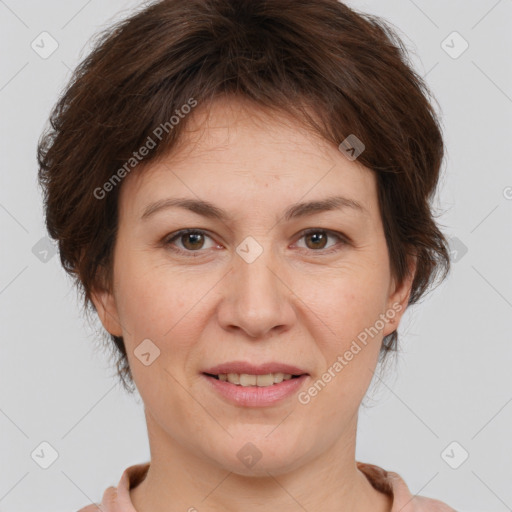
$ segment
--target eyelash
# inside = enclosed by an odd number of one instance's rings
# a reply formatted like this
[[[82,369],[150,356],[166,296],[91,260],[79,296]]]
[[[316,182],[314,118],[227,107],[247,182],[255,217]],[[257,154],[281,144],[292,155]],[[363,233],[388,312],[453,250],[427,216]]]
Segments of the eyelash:
[[[184,250],[172,245],[174,241],[187,234],[196,233],[205,235],[209,238],[212,238],[207,232],[201,229],[195,229],[191,228],[187,229],[181,230],[170,235],[163,242],[164,246],[169,248],[172,251],[178,254],[188,257],[197,257],[201,255],[200,253],[205,251],[203,248],[196,251]],[[348,245],[351,241],[345,235],[331,230],[316,228],[311,228],[301,232],[298,241],[308,235],[316,233],[322,233],[338,239],[342,246]],[[329,249],[321,250],[309,250],[315,253],[321,253],[321,255],[327,255],[342,249],[337,244]]]

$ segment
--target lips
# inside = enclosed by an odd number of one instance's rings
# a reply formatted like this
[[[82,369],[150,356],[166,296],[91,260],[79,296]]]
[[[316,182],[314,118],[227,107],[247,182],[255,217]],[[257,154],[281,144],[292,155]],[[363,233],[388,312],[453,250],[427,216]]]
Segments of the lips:
[[[310,378],[310,375],[300,368],[282,363],[272,363],[257,365],[240,362],[233,362],[212,367],[202,374],[202,380],[215,395],[222,398],[227,403],[241,407],[274,407],[284,403],[298,393]]]
[[[235,361],[217,365],[204,370],[203,373],[215,376],[222,374],[237,374],[260,375],[264,375],[277,373],[290,374],[293,376],[310,375],[306,371],[296,366],[277,362],[270,362],[257,365],[251,363],[240,361]]]

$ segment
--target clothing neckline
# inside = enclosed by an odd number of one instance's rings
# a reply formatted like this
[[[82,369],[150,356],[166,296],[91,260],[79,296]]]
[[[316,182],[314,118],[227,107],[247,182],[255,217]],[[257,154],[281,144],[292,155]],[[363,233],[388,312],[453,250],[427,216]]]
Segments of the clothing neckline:
[[[457,512],[453,508],[438,500],[422,496],[412,495],[404,480],[396,472],[388,471],[377,465],[356,461],[356,468],[363,473],[374,489],[387,495],[391,498],[391,512]],[[147,462],[133,465],[125,469],[117,487],[110,487],[105,492],[102,503],[105,507],[105,512],[136,512],[129,492],[139,485],[146,478],[151,462]],[[97,512],[92,508],[85,508],[79,512]]]

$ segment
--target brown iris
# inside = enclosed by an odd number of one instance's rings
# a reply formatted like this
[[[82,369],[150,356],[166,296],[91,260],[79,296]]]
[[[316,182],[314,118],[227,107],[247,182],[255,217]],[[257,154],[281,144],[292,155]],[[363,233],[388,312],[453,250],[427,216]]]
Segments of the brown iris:
[[[306,241],[309,239],[313,239],[314,243],[314,244],[311,248],[307,243],[308,247],[308,248],[315,249],[322,249],[325,247],[328,237],[327,233],[326,233],[322,231],[315,231],[315,232],[304,234]]]

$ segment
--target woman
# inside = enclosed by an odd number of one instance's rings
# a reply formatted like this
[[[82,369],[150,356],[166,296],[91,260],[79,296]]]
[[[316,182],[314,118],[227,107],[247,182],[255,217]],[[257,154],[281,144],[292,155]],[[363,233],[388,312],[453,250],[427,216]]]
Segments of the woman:
[[[137,389],[144,402],[152,461],[126,468],[117,487],[104,491],[102,510],[132,512],[247,510],[316,510],[396,512],[451,511],[449,506],[431,498],[413,496],[399,474],[355,460],[357,414],[376,367],[397,344],[397,328],[407,305],[416,303],[440,274],[444,277],[450,267],[446,241],[434,221],[429,202],[436,189],[444,147],[439,124],[422,81],[408,65],[402,43],[381,20],[355,12],[337,1],[167,0],[157,2],[106,32],[82,64],[52,114],[52,127],[40,141],[38,156],[49,233],[58,241],[62,263],[84,293],[85,305],[93,306],[119,355],[118,373],[127,390]],[[97,510],[91,504],[81,512]]]

